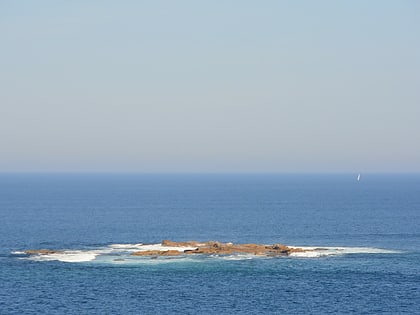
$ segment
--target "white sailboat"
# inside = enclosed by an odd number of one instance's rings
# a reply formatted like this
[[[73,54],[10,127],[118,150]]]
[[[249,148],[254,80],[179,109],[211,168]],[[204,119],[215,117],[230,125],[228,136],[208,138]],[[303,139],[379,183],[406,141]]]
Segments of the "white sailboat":
[[[359,183],[361,176],[360,172],[357,177],[357,180]]]

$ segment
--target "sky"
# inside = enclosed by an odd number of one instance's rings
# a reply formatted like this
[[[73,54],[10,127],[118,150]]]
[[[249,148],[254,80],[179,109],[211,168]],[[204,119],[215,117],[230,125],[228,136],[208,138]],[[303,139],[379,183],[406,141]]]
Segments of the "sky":
[[[192,1],[98,1],[12,1],[0,0],[0,172],[276,172],[298,173],[305,172],[420,172],[420,2],[415,0],[331,1]]]

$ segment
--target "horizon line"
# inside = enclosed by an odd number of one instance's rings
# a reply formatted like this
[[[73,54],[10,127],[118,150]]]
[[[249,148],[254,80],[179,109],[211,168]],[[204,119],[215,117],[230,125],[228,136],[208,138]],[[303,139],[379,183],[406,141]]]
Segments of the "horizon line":
[[[358,171],[146,171],[111,171],[107,170],[95,171],[91,170],[87,171],[72,171],[68,170],[56,171],[40,171],[36,170],[32,171],[4,171],[0,170],[0,175],[31,175],[29,174],[36,175],[332,175],[365,174],[378,175],[382,174],[397,175],[420,175],[420,171],[368,171],[364,172]]]

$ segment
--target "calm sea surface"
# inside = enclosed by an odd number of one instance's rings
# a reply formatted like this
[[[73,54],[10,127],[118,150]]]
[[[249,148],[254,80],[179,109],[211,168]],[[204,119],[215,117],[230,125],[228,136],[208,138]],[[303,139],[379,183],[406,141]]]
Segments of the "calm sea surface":
[[[393,175],[363,174],[359,183],[354,175],[138,175],[0,174],[0,314],[154,314],[159,313],[202,314],[339,313],[397,313],[420,314],[420,175]],[[255,243],[326,247],[329,251],[312,257],[287,257],[267,258],[236,255],[203,257],[149,258],[135,258],[129,254],[144,244],[158,244],[164,239]],[[24,249],[45,249],[62,250],[59,255],[30,256],[23,254]]]

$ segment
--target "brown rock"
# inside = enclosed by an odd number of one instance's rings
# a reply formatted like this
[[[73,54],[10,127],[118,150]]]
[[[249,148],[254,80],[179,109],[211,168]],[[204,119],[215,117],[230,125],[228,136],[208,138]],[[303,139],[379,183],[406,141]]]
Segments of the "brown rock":
[[[244,253],[257,255],[276,254],[283,254],[289,247],[282,245],[282,247],[277,246],[277,247],[258,244],[242,244],[222,243],[218,242],[210,241],[201,246],[194,250],[185,250],[184,253],[187,254],[220,254],[222,255],[227,254]]]
[[[204,244],[200,243],[199,243],[195,241],[180,242],[176,242],[169,240],[163,240],[161,244],[162,246],[171,247],[197,247]]]
[[[194,241],[180,242],[176,242],[168,240],[163,240],[161,244],[167,247],[190,247],[196,249],[189,249],[182,252],[177,250],[154,250],[138,251],[130,254],[134,256],[151,256],[155,258],[159,256],[178,256],[182,254],[190,255],[192,254],[215,255],[226,255],[242,253],[263,256],[286,256],[292,253],[310,251],[299,248],[291,248],[282,244],[267,245],[259,244],[243,244],[223,243],[215,241],[210,241],[202,243]],[[37,250],[28,250],[24,252],[29,255],[46,255],[50,254],[61,253],[62,251],[43,249]],[[315,249],[320,251],[320,248]]]
[[[181,254],[181,252],[177,250],[169,250],[161,252],[161,256],[177,256]]]
[[[274,244],[272,247],[272,249],[279,251],[289,251],[290,249],[289,247],[282,244]]]

